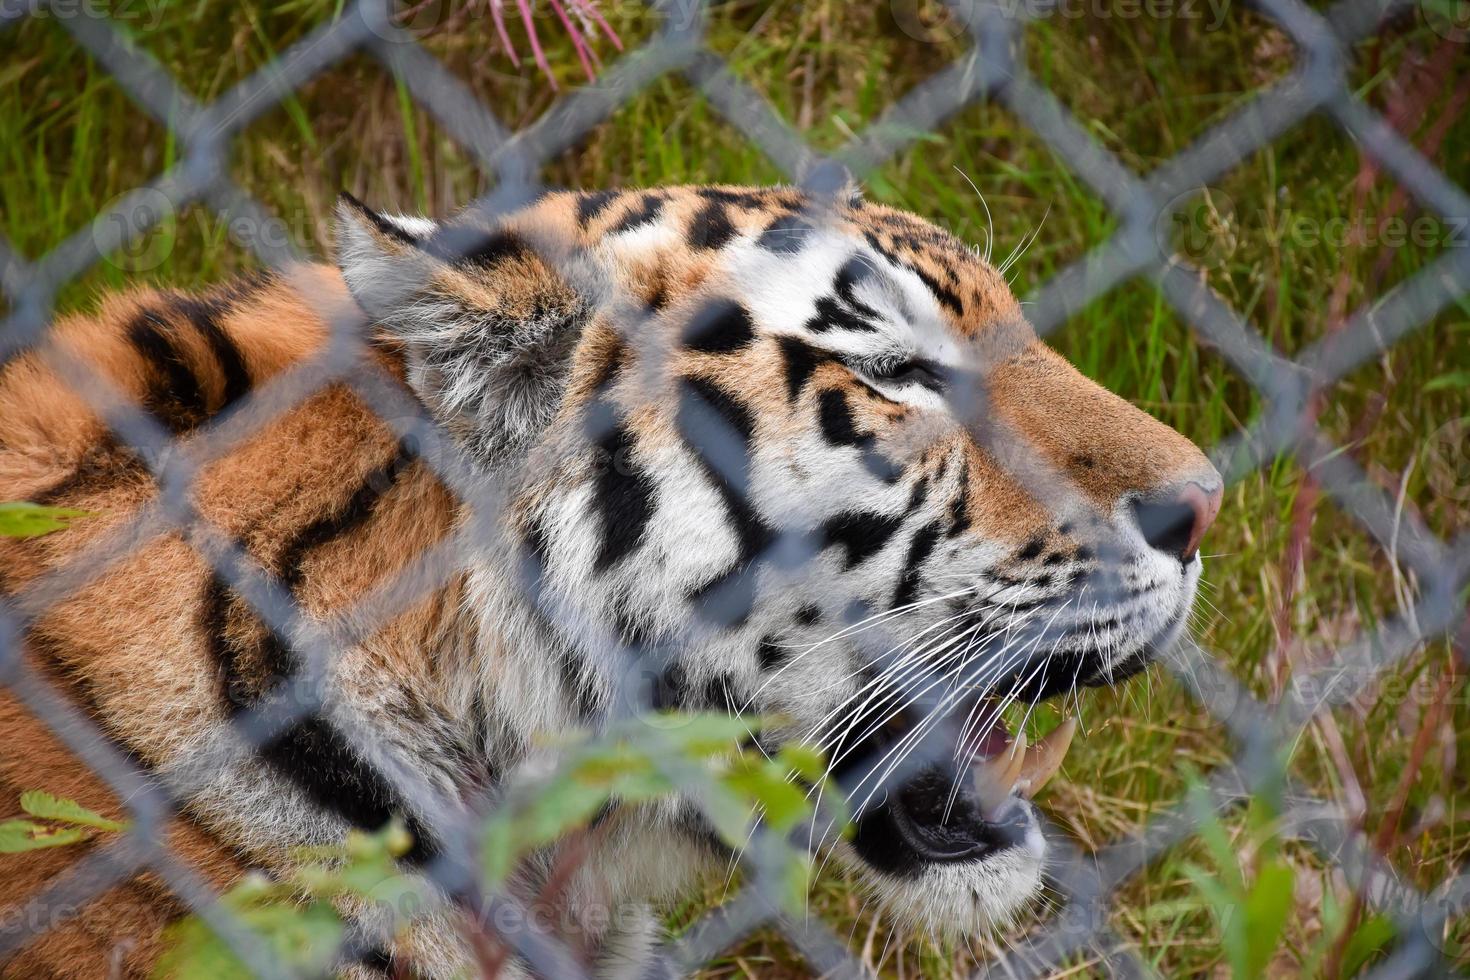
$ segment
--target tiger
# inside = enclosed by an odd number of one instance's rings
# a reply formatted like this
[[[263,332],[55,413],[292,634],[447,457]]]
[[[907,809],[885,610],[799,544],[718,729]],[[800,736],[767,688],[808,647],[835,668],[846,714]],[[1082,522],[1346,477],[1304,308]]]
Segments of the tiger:
[[[976,249],[924,219],[845,190],[704,185],[546,193],[502,214],[473,206],[442,221],[376,211],[344,192],[336,207],[335,263],[301,262],[196,292],[144,288],[104,296],[96,313],[64,315],[0,373],[0,496],[85,512],[61,533],[0,543],[0,610],[24,646],[0,688],[0,796],[40,787],[120,818],[137,784],[101,778],[87,760],[125,759],[173,804],[156,815],[160,854],[37,927],[37,902],[94,852],[91,844],[5,858],[0,963],[5,977],[145,976],[191,901],[262,869],[279,874],[299,852],[401,819],[413,837],[404,867],[425,870],[462,842],[436,831],[429,803],[480,812],[517,775],[545,764],[547,737],[650,708],[769,716],[760,748],[804,740],[826,750],[832,779],[851,794],[852,830],[830,852],[890,908],[931,929],[971,936],[1013,922],[1042,891],[1051,845],[1031,795],[1059,764],[1072,728],[1028,750],[1002,710],[1118,683],[1141,671],[1184,632],[1201,572],[1200,541],[1222,503],[1222,477],[1192,441],[1084,376],[1036,336],[1002,274]],[[651,805],[608,804],[561,892],[586,967],[601,976],[638,975],[663,939],[658,910],[732,857],[695,802],[681,797]],[[336,971],[350,977],[465,975],[478,963],[458,917],[475,913],[454,894],[407,929],[386,934],[362,913]],[[518,869],[510,893],[532,897],[557,872],[556,844]],[[280,709],[279,725],[252,747],[238,739],[239,725]],[[320,696],[303,704],[290,682],[312,669]],[[517,948],[506,975],[533,971]]]

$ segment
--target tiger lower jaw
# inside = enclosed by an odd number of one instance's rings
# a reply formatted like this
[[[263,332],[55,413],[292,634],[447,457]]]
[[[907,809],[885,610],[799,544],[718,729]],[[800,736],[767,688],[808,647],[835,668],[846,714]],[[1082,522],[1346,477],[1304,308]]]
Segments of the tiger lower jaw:
[[[851,847],[856,868],[891,914],[921,927],[948,934],[975,935],[1010,925],[1040,894],[1048,848],[1038,812],[1030,801],[1060,769],[1077,727],[1075,719],[1068,718],[1032,746],[1021,733],[1012,734],[997,720],[978,738],[978,759],[957,776],[951,766],[926,768],[861,812]],[[1143,669],[1183,634],[1198,571],[1185,584],[1184,594],[1149,636],[1137,640],[1127,655],[1082,674],[1070,669],[1014,694],[1024,700],[1045,700],[1084,686],[1112,686]]]
[[[991,726],[979,757],[959,776],[939,765],[925,769],[861,813],[850,847],[863,875],[883,902],[898,916],[935,931],[964,935],[993,929],[1012,921],[1039,893],[1047,849],[1037,812],[1030,800],[1059,770],[1076,729],[1075,719],[1068,719],[1032,746],[1021,734],[1011,735],[998,720]]]

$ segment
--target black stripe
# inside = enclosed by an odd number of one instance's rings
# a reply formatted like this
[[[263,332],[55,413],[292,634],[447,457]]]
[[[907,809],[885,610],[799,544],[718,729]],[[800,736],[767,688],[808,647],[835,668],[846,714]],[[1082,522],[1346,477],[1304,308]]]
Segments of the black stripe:
[[[828,519],[823,525],[823,546],[840,545],[845,549],[845,568],[851,569],[879,551],[899,528],[903,522],[905,515],[901,514],[892,516],[869,512],[845,512]]]
[[[621,194],[617,191],[600,191],[580,194],[577,198],[577,219],[580,226],[585,229],[588,225],[608,208]]]
[[[910,264],[909,267],[933,293],[943,305],[947,307],[957,316],[963,315],[964,309],[963,304],[958,294],[920,267]]]
[[[638,197],[635,203],[616,223],[607,234],[614,235],[629,231],[655,221],[662,211],[664,200],[660,194],[646,193]]]
[[[1016,561],[1029,561],[1039,556],[1045,548],[1045,536],[1038,534],[1030,538],[1023,547],[1016,553]]]
[[[259,749],[260,758],[303,791],[313,802],[361,829],[377,830],[396,813],[402,813],[415,842],[405,860],[415,864],[430,860],[437,847],[402,802],[386,779],[361,757],[327,719],[314,715],[293,722]],[[287,640],[265,623],[257,623],[263,634],[254,666],[259,675],[254,681],[246,675],[246,654],[231,637],[231,611],[255,618],[216,573],[207,582],[202,604],[203,625],[210,654],[221,679],[223,700],[231,717],[246,708],[261,705],[273,687],[290,680],[300,669],[300,659]],[[283,551],[282,580],[294,592],[301,579],[303,558],[312,549],[367,521],[381,496],[398,478],[412,454],[401,443],[393,459],[370,475],[345,504],[297,534]]]
[[[723,204],[737,206],[748,209],[757,209],[765,207],[768,202],[766,192],[754,190],[729,190],[721,187],[696,187],[697,195],[708,201],[716,201]]]
[[[941,284],[930,274],[913,264],[900,258],[886,246],[869,230],[863,233],[870,247],[895,265],[909,270],[919,277],[941,303],[957,315],[963,315],[963,305],[958,296],[954,291]]]
[[[710,679],[705,685],[697,702],[689,707],[697,710],[720,711],[727,713],[733,713],[735,709],[735,697],[734,690],[737,684],[729,673],[722,673]]]
[[[564,693],[574,705],[577,716],[585,721],[595,718],[600,706],[595,683],[586,664],[578,653],[569,648],[563,648],[556,660]]]
[[[951,501],[950,512],[950,522],[949,537],[957,536],[970,528],[969,503],[968,466],[962,470],[961,482],[958,495]]]
[[[395,975],[396,965],[392,952],[387,948],[380,946],[370,946],[356,952],[351,961],[353,965],[357,967],[359,973],[365,972],[375,977],[381,977],[385,980],[391,980]]]
[[[929,558],[940,537],[941,528],[938,522],[930,522],[922,527],[913,538],[905,562],[904,569],[891,607],[896,608],[910,604],[915,598],[922,580],[921,566]]]
[[[363,218],[367,219],[379,233],[398,242],[409,245],[418,245],[419,239],[367,206],[353,195],[345,191],[340,191],[338,197],[339,202],[346,203]]]
[[[48,486],[28,496],[30,502],[41,505],[53,505],[69,497],[90,495],[114,488],[126,482],[148,479],[148,469],[136,454],[118,446],[112,435],[106,435],[74,469]]]
[[[215,411],[223,410],[247,394],[252,386],[252,380],[240,349],[219,323],[219,319],[229,311],[230,304],[219,299],[180,296],[175,300],[176,307],[203,337],[211,349],[222,375],[222,399]]]
[[[404,861],[420,865],[432,859],[439,849],[422,824],[409,812],[385,778],[369,763],[327,719],[314,714],[293,722],[257,749],[261,759],[308,796],[312,802],[362,830],[378,830],[396,814],[401,814],[414,842]],[[219,674],[227,712],[232,718],[248,708],[261,706],[269,691],[251,683],[244,673],[244,653],[229,636],[231,608],[252,616],[216,573],[207,582],[202,607],[206,642]],[[274,630],[260,623],[265,635],[258,657],[265,682],[288,680],[299,668],[299,657]]]
[[[684,400],[696,396],[712,409],[738,436],[745,459],[747,470],[756,422],[754,414],[749,407],[721,386],[705,378],[694,376],[686,376],[679,379],[682,390],[681,407],[688,403]],[[691,438],[690,423],[696,423],[697,419],[681,413],[681,433],[697,448],[707,440]]]
[[[759,664],[762,670],[773,670],[782,666],[791,659],[791,651],[777,644],[775,637],[767,635],[761,638],[757,650],[757,656]]]
[[[161,383],[150,390],[145,399],[148,410],[175,433],[182,433],[199,424],[207,414],[207,403],[198,378],[171,339],[172,328],[156,310],[145,309],[132,319],[127,329],[127,339],[140,357],[159,372]]]
[[[755,332],[751,317],[747,310],[737,302],[727,299],[719,299],[711,302],[700,308],[690,319],[683,336],[684,346],[694,351],[710,354],[722,354],[735,353],[747,348],[755,341]]]
[[[372,765],[358,754],[349,742],[330,722],[318,716],[310,716],[289,726],[278,736],[260,747],[259,752],[264,761],[304,792],[311,801],[360,829],[377,831],[396,815],[401,815],[413,839],[413,845],[403,860],[411,865],[424,865],[437,854],[438,848],[419,821],[404,807],[395,790]]]
[[[818,299],[815,305],[816,313],[804,323],[804,329],[814,333],[823,333],[832,329],[840,329],[855,332],[873,332],[877,330],[876,324],[841,305],[835,297],[828,296]]]
[[[689,594],[689,601],[698,607],[699,615],[706,621],[725,628],[737,629],[747,622],[754,608],[755,576],[752,569],[737,563],[696,589]]]
[[[844,392],[839,389],[827,389],[820,394],[819,415],[822,433],[829,443],[841,446],[853,446],[862,445],[870,441],[872,437],[858,432],[850,405]]]
[[[721,496],[735,529],[740,548],[738,564],[743,566],[765,550],[774,538],[774,532],[755,510],[749,498],[750,472],[755,424],[755,416],[746,405],[721,386],[700,377],[683,377],[681,381],[681,393],[678,421],[680,430],[694,455]],[[716,467],[706,455],[706,443],[712,441],[693,438],[700,430],[697,426],[699,419],[690,408],[695,400],[702,402],[728,424],[738,438],[740,458],[732,473]]]
[[[362,483],[347,501],[330,513],[317,519],[297,533],[285,546],[278,563],[280,577],[286,586],[294,590],[304,575],[304,562],[309,552],[338,538],[365,524],[371,517],[381,499],[393,486],[416,457],[407,440],[401,442],[392,458],[366,476]]]
[[[804,248],[809,238],[813,226],[798,213],[787,213],[776,218],[768,224],[759,239],[758,244],[760,248],[781,254],[797,254]]]
[[[847,260],[839,271],[834,282],[835,291],[842,301],[856,312],[864,316],[876,318],[879,314],[870,306],[856,298],[855,289],[875,274],[871,264],[855,256]]]
[[[712,250],[721,248],[737,235],[737,230],[731,222],[724,206],[721,202],[711,200],[692,218],[688,234],[689,243],[694,247]]]
[[[459,225],[446,225],[440,227],[424,246],[424,251],[447,264],[488,268],[506,260],[534,255],[534,251],[522,237],[511,231]]]
[[[633,653],[640,656],[655,642],[655,634],[650,625],[639,617],[635,610],[630,607],[627,602],[615,600],[613,604],[613,620],[619,643]]]
[[[599,469],[595,486],[593,502],[600,516],[601,541],[593,569],[599,573],[610,568],[638,547],[654,512],[656,484],[634,457],[636,442],[631,431],[618,421],[597,443]]]
[[[251,703],[259,693],[248,690],[244,679],[241,652],[229,636],[229,614],[234,601],[232,593],[217,572],[212,572],[207,580],[201,602],[201,626],[209,656],[220,685],[220,695],[231,718]]]
[[[833,359],[829,353],[809,344],[797,337],[787,335],[777,338],[783,357],[785,379],[789,401],[796,402],[804,386],[819,365]]]
[[[928,488],[928,479],[924,477],[920,477],[915,483],[911,496],[905,509],[909,512],[913,512],[923,505],[927,498]]]

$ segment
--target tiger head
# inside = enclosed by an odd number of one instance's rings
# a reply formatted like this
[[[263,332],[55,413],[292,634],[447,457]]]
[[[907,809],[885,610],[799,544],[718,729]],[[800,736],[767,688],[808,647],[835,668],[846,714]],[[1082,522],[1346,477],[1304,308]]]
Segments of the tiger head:
[[[469,594],[482,631],[484,698],[503,728],[524,736],[617,714],[635,705],[739,711],[784,719],[767,737],[809,739],[824,748],[856,814],[854,836],[837,848],[890,903],[931,925],[968,933],[1009,919],[1040,889],[1047,845],[1028,797],[1059,763],[1071,725],[1028,753],[999,718],[1003,708],[1130,677],[1182,631],[1200,576],[1199,542],[1221,503],[1222,479],[1191,441],[1088,380],[1035,337],[1000,273],[968,247],[922,219],[844,194],[826,198],[786,189],[690,188],[546,196],[504,221],[467,214],[444,224],[377,214],[347,198],[340,208],[340,264],[353,295],[403,357],[410,386],[476,473],[503,490],[504,520],[470,573]]]

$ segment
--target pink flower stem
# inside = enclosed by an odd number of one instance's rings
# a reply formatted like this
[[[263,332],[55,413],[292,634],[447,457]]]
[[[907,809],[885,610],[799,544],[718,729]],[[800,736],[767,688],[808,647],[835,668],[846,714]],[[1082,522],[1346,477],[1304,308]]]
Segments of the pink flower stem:
[[[520,59],[508,33],[503,14],[503,7],[505,0],[488,0],[494,25],[500,40],[506,51],[514,67],[520,68]]]
[[[517,0],[523,23],[527,31],[534,59],[546,77],[553,91],[558,90],[556,80],[537,35],[530,8],[530,0]]]
[[[618,51],[622,51],[624,47],[620,37],[608,23],[595,5],[591,0],[573,0],[574,4],[595,21],[602,29],[608,38]]]
[[[570,36],[579,59],[589,80],[595,79],[596,75],[580,30],[567,15],[559,0],[549,0],[549,4],[555,12]]]

